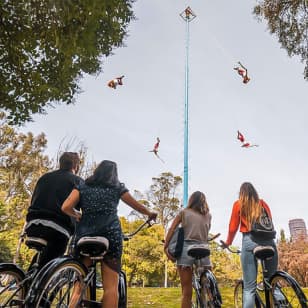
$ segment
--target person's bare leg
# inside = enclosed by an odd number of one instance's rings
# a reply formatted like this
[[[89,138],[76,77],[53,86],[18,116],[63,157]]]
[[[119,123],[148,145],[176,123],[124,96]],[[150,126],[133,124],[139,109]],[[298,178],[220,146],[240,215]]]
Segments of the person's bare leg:
[[[181,304],[181,308],[191,308],[192,296],[192,268],[190,267],[186,267],[178,266],[178,270],[180,278],[182,290],[182,297]]]
[[[81,291],[82,291],[80,282],[76,282],[74,285],[74,286],[70,302],[68,308],[76,308],[79,300],[80,299]],[[91,259],[87,257],[86,257],[82,259],[85,266],[89,267],[91,264]]]
[[[101,267],[103,288],[104,290],[102,302],[102,307],[115,308],[119,307],[118,306],[118,281],[119,277],[118,273],[113,270],[107,265],[103,262],[102,261]]]

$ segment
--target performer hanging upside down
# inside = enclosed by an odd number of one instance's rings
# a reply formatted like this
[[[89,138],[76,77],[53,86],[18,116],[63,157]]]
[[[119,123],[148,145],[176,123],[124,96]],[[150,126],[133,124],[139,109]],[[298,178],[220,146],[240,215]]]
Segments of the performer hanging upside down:
[[[112,88],[117,89],[115,88],[119,85],[123,85],[122,79],[124,78],[124,75],[121,76],[116,78],[108,82],[108,86]]]
[[[251,144],[250,142],[245,141],[245,139],[243,135],[243,134],[238,131],[237,130],[238,135],[237,133],[237,139],[242,143],[242,147],[246,148],[253,147],[257,147],[259,146],[255,144]]]
[[[247,84],[250,80],[250,78],[248,76],[248,72],[247,68],[244,67],[241,63],[242,62],[238,62],[239,66],[235,67],[234,70],[236,70],[238,73],[243,79],[243,83]]]
[[[154,149],[148,152],[153,152],[156,156],[158,158],[163,162],[164,162],[160,157],[158,154],[158,150],[160,142],[159,136],[158,138],[157,136],[157,141],[154,146],[153,148]]]

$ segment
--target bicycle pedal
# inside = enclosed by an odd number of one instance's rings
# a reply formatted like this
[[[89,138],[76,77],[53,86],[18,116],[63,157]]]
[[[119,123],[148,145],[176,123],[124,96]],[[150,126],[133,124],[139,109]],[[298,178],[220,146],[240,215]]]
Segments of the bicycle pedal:
[[[82,300],[81,304],[80,302],[80,307],[87,308],[85,307],[92,308],[101,308],[102,303],[100,302],[89,300]]]

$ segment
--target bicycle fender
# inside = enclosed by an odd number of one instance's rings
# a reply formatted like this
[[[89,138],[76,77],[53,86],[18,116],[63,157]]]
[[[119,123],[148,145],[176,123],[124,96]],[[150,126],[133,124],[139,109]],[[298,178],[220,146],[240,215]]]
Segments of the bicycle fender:
[[[219,290],[218,287],[216,278],[212,272],[208,270],[206,270],[203,275],[206,275],[210,283],[212,289],[214,293],[214,299],[215,303],[219,308],[222,303],[222,298]]]
[[[52,260],[43,267],[37,275],[33,285],[34,288],[38,286],[48,277],[49,277],[50,273],[54,271],[56,268],[64,263],[69,260],[70,261],[74,261],[80,263],[80,264],[84,269],[87,273],[88,271],[87,267],[82,264],[78,259],[71,256],[64,256]]]
[[[273,278],[276,276],[280,276],[284,278],[292,285],[296,288],[297,295],[301,298],[302,302],[308,303],[307,299],[305,295],[297,281],[289,274],[287,272],[281,271],[276,271],[272,276],[270,279],[270,283],[272,283]]]
[[[0,263],[0,270],[11,270],[17,272],[18,272],[18,273],[24,280],[26,273],[25,275],[25,271],[22,268],[17,265],[13,263]]]
[[[274,277],[279,275],[280,276],[284,278],[291,284],[298,288],[300,288],[299,284],[298,283],[291,275],[286,272],[282,271],[276,271],[272,277],[270,279],[270,283],[271,283]]]
[[[33,281],[31,285],[30,290],[29,302],[30,306],[28,307],[32,307],[31,305],[35,303],[37,295],[39,294],[38,290],[39,291],[41,286],[50,275],[57,267],[61,265],[67,261],[73,261],[78,262],[85,271],[85,272],[89,272],[88,271],[87,267],[82,264],[77,258],[73,258],[72,256],[64,256],[52,260],[45,265],[39,272]]]

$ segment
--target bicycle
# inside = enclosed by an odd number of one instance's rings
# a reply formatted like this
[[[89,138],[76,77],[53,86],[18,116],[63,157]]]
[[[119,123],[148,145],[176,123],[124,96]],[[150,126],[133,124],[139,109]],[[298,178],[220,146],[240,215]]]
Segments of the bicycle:
[[[37,253],[33,263],[26,272],[20,267],[14,263],[0,263],[0,308],[11,307],[23,307],[27,306],[29,299],[28,292],[31,288],[31,285],[35,279],[38,274],[40,269],[39,266],[41,255],[47,244],[47,242],[45,239],[36,237],[25,237],[24,232],[21,236],[21,242],[25,241],[25,244],[31,249],[35,249]]]
[[[201,259],[210,256],[210,251],[209,246],[205,244],[195,244],[188,248],[187,254],[195,259],[196,259],[196,263],[193,267],[193,272],[192,283],[195,293],[195,301],[192,307],[195,308],[220,308],[222,303],[222,299],[219,291],[217,282],[215,276],[212,271],[208,268],[204,268],[201,263]],[[211,238],[207,241],[211,241],[221,235],[217,234]]]
[[[284,307],[293,308],[299,307],[300,308],[308,308],[308,302],[304,293],[296,280],[286,272],[282,271],[277,271],[269,278],[266,277],[267,269],[264,261],[274,256],[275,251],[272,246],[257,246],[253,251],[255,258],[261,263],[262,271],[262,288],[256,288],[255,305],[258,308],[265,308],[269,307],[280,308]],[[242,308],[243,286],[243,280],[241,279],[237,281],[234,290],[234,302],[235,308]],[[235,251],[227,247],[230,252],[240,254],[239,250]],[[220,242],[225,246],[224,241]]]
[[[53,263],[45,272],[41,272],[40,276],[32,287],[33,296],[31,304],[31,308],[58,307],[64,308],[69,306],[74,300],[74,307],[101,307],[101,301],[96,301],[96,264],[102,261],[108,249],[108,240],[103,237],[83,237],[77,243],[77,248],[80,255],[85,255],[91,258],[92,262],[88,269],[79,259],[69,255],[55,259]],[[118,291],[119,293],[119,301],[118,308],[127,308],[127,291],[126,276],[123,270],[119,275]],[[147,220],[142,224],[133,232],[123,236],[123,240],[127,241],[130,239],[147,225],[152,226],[151,220]],[[79,288],[78,298],[73,298],[74,294],[74,288]]]

